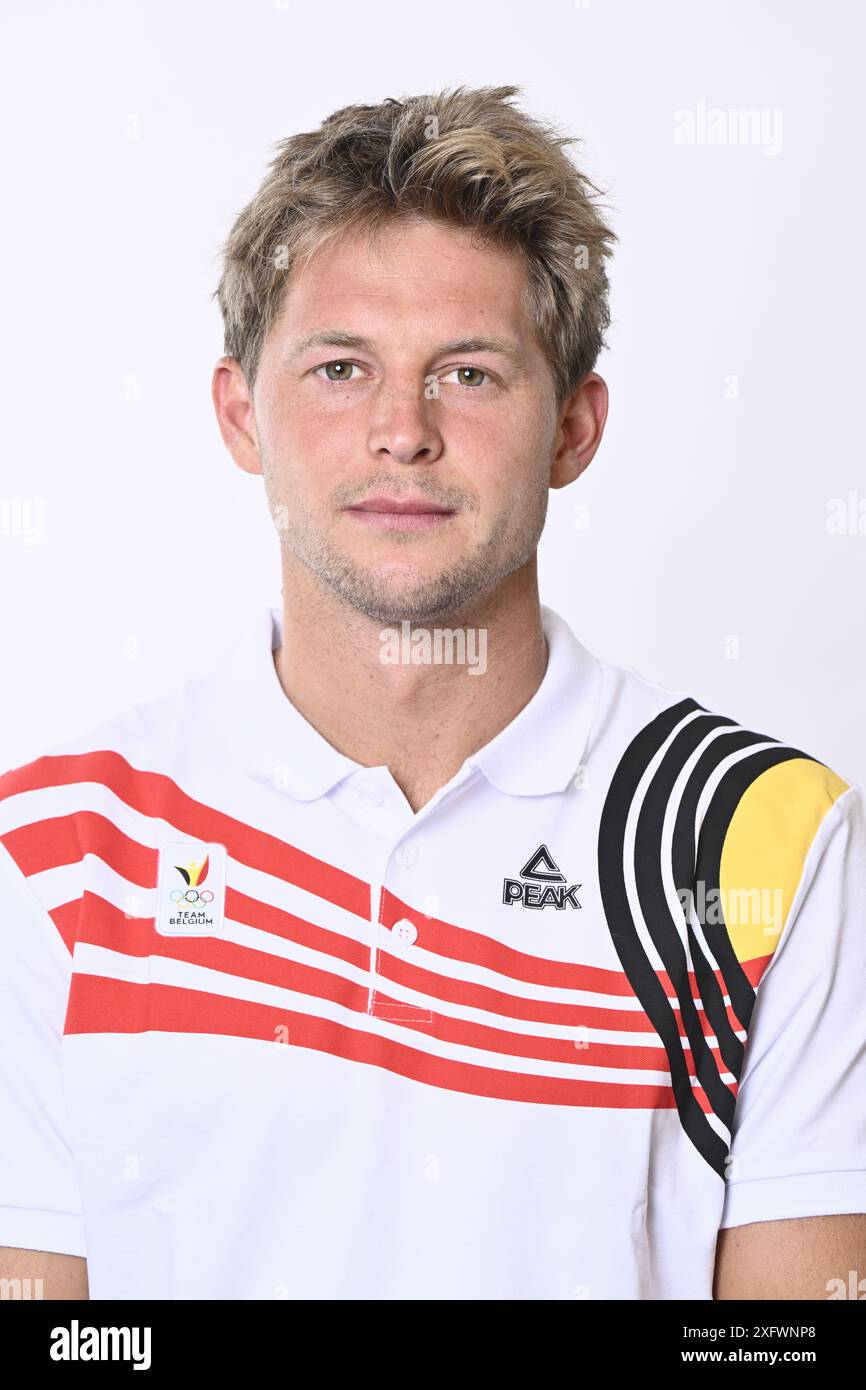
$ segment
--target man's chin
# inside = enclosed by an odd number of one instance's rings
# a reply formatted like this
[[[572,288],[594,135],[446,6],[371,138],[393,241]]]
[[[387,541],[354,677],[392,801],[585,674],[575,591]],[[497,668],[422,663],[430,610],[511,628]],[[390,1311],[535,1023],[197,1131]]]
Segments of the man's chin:
[[[406,621],[417,624],[427,624],[456,616],[485,586],[464,581],[450,582],[446,577],[388,583],[380,578],[344,575],[335,581],[331,580],[332,587],[344,602],[367,618],[384,626],[394,626]]]
[[[499,585],[533,556],[541,529],[526,534],[523,547],[504,547],[500,527],[486,544],[447,564],[437,564],[427,557],[428,569],[407,561],[390,561],[370,564],[331,549],[294,546],[294,554],[327,590],[342,604],[383,627],[392,627],[406,621],[420,625],[457,626],[470,621],[467,615],[478,607]]]
[[[447,596],[434,598],[424,595],[384,595],[353,591],[348,592],[341,590],[341,596],[348,605],[371,620],[384,626],[398,626],[403,620],[416,624],[428,624],[454,616],[461,605],[454,599]]]

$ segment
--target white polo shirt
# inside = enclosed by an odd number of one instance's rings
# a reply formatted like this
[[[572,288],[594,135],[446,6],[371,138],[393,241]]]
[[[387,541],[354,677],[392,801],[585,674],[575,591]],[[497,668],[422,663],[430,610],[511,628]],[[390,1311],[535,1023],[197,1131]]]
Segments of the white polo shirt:
[[[288,702],[273,665],[282,611],[264,608],[215,673],[127,713],[0,777],[0,1244],[87,1256],[91,1297],[211,1299],[711,1299],[716,1236],[721,1226],[866,1209],[866,797],[817,760],[590,654],[552,610],[542,610],[550,656],[541,688],[518,716],[415,815],[386,767],[364,768],[333,749]]]

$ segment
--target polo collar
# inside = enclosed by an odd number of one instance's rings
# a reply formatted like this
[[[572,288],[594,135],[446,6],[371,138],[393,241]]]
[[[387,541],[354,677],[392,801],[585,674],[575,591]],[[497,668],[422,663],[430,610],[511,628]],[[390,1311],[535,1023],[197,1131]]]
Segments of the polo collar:
[[[274,661],[274,651],[282,644],[283,606],[265,606],[235,640],[217,674],[218,733],[226,751],[244,772],[275,787],[302,801],[312,801],[327,793],[338,781],[361,770],[361,766],[334,748],[294,706],[282,688]]]
[[[216,675],[216,732],[223,750],[244,772],[274,786],[301,801],[314,801],[350,775],[370,771],[333,747],[292,704],[281,686],[272,655],[282,642],[282,605],[263,607],[230,646]],[[554,610],[541,606],[541,617],[548,648],[548,664],[539,688],[517,716],[486,745],[467,759],[457,777],[462,778],[467,768],[477,768],[493,787],[511,795],[538,795],[565,790],[579,769],[600,698],[601,670],[597,658],[579,642],[566,622]]]
[[[600,698],[601,668],[598,659],[580,643],[567,623],[554,610],[541,605],[541,617],[548,648],[548,662],[542,682],[530,701],[503,730],[469,759],[497,789],[512,795],[541,795],[565,790],[580,768]]]

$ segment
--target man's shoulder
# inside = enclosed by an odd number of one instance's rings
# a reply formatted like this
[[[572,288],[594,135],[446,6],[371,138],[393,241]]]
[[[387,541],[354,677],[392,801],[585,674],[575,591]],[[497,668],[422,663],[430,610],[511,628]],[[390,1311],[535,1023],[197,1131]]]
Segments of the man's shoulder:
[[[633,863],[639,893],[649,902],[666,891],[696,893],[705,905],[715,900],[727,904],[725,920],[739,959],[769,958],[768,940],[779,943],[781,931],[808,885],[828,840],[837,832],[855,841],[864,834],[864,788],[822,760],[815,752],[745,719],[727,714],[690,694],[655,683],[634,669],[606,665],[610,742],[599,837],[600,863],[615,906],[623,906],[623,864]],[[764,915],[772,907],[773,937],[768,936]]]
[[[86,758],[91,764],[102,754],[115,754],[123,758],[151,754],[164,743],[176,726],[188,697],[188,687],[184,684],[156,697],[132,702],[116,711],[63,736],[53,736],[42,740],[40,751],[18,763],[5,766],[0,773],[0,798],[13,794],[35,775],[52,769],[59,779],[64,771],[64,764],[71,766]]]
[[[44,744],[42,753],[0,772],[0,892],[20,909],[37,902],[54,920],[69,953],[77,930],[77,907],[92,870],[98,889],[110,897],[115,874],[140,885],[148,884],[154,873],[156,827],[183,814],[188,799],[182,789],[201,758],[201,736],[212,706],[216,672],[177,683],[162,695],[137,701],[76,733]]]
[[[750,719],[747,714],[730,712],[689,689],[668,686],[651,679],[635,668],[600,660],[606,691],[598,732],[608,734],[611,755],[617,762],[616,774],[623,782],[637,778],[657,783],[704,785],[708,795],[717,793],[740,801],[747,790],[758,784],[765,795],[770,787],[784,788],[794,802],[815,798],[826,809],[855,783],[841,770],[827,764],[815,749]]]
[[[46,739],[40,752],[0,771],[0,838],[37,816],[42,819],[93,806],[101,791],[124,797],[135,781],[150,774],[171,778],[211,713],[217,674],[213,672],[177,683],[162,694],[134,702],[76,732],[58,738]]]

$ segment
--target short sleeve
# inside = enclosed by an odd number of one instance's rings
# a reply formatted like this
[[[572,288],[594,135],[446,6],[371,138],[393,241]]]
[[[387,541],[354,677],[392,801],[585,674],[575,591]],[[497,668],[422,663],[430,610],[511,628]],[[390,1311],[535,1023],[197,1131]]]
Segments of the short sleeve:
[[[6,848],[0,842],[0,1246],[85,1256],[84,1226],[79,1188],[69,1143],[61,1063],[61,1047],[71,968],[71,955],[51,917]]]
[[[803,877],[777,949],[758,986],[747,1040],[734,1117],[721,1228],[797,1217],[866,1212],[866,801],[862,787],[851,786],[836,799],[819,824],[804,866]]]

